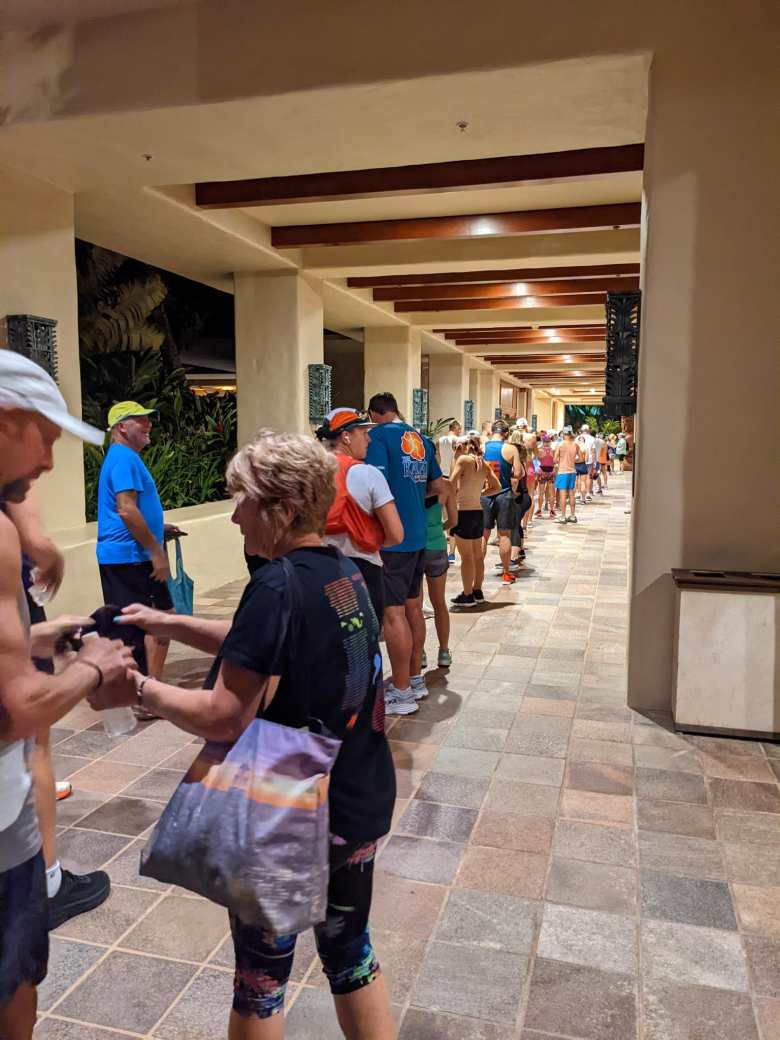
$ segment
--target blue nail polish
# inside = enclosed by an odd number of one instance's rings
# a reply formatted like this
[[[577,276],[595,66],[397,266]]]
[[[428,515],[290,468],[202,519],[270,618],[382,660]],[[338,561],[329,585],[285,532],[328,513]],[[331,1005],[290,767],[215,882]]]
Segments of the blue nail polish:
[[[119,622],[123,619],[123,615],[118,615],[113,618],[114,623],[115,622]]]

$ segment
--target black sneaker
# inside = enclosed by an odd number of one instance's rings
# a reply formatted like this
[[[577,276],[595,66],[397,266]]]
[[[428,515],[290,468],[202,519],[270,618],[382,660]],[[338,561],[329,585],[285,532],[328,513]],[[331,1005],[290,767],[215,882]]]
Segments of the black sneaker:
[[[485,601],[484,595],[481,589],[474,589],[472,594],[474,599],[477,603],[481,603]]]
[[[108,874],[99,870],[83,875],[77,875],[63,868],[61,884],[57,895],[49,900],[49,929],[53,930],[69,919],[96,908],[106,900],[110,892],[110,880]]]
[[[472,595],[468,595],[462,593],[450,600],[452,606],[460,608],[471,608],[476,606],[476,600],[473,594]]]

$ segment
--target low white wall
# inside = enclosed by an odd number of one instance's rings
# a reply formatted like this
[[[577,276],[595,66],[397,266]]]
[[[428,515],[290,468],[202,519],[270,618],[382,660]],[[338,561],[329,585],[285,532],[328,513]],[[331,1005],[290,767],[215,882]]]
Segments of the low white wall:
[[[167,511],[165,521],[176,524],[188,533],[182,541],[185,569],[195,582],[197,594],[247,576],[243,552],[243,539],[237,526],[231,523],[232,501],[223,501]],[[63,613],[89,613],[103,603],[95,551],[97,524],[91,523],[77,528],[51,532],[53,539],[64,554],[66,561],[65,579],[58,595],[49,608],[51,617]],[[171,546],[169,553],[173,567],[173,551]]]

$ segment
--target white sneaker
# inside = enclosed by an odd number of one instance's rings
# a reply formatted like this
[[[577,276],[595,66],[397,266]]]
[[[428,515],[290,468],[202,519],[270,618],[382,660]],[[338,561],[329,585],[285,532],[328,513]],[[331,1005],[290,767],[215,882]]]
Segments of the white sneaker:
[[[509,566],[509,572],[521,570],[521,561],[517,560],[511,560]],[[500,561],[494,566],[497,571],[503,572],[503,565]]]
[[[422,699],[428,696],[429,692],[427,688],[425,677],[421,674],[419,675],[410,677],[410,687],[416,701]]]
[[[411,688],[403,691],[400,691],[395,688],[392,682],[388,682],[385,691],[385,715],[406,715],[414,713],[418,711],[418,705],[414,693]]]

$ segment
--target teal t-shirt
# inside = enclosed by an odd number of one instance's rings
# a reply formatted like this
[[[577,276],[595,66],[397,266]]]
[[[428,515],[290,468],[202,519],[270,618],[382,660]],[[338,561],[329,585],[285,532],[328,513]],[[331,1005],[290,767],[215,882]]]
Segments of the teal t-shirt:
[[[443,526],[443,514],[442,507],[437,497],[435,501],[426,508],[427,536],[425,549],[429,551],[447,551],[447,540]]]
[[[425,548],[427,535],[425,500],[427,482],[440,478],[441,472],[432,442],[404,422],[390,422],[375,427],[371,430],[369,447],[365,462],[379,469],[387,479],[404,528],[404,539],[400,544],[381,550],[385,552],[414,552]]]
[[[151,556],[132,536],[116,510],[116,497],[119,492],[135,491],[138,508],[156,540],[162,544],[164,535],[164,519],[162,506],[153,478],[138,454],[124,445],[112,444],[106,454],[100,473],[98,487],[98,531],[96,552],[98,564],[135,564],[147,561]]]

